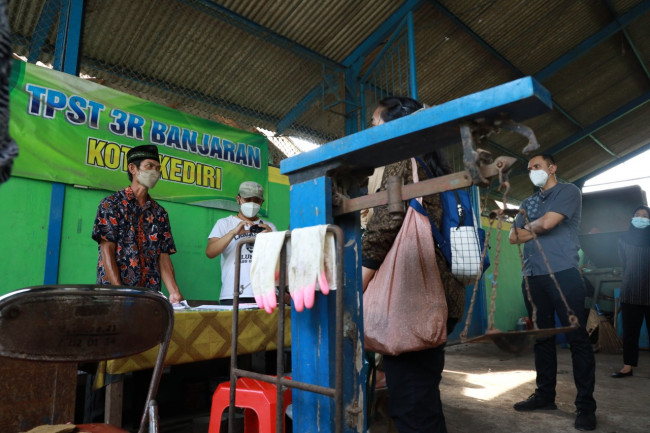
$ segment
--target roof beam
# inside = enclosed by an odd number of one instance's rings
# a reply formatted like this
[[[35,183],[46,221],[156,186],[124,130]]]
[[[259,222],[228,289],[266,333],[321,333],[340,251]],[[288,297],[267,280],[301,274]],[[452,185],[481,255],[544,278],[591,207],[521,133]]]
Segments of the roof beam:
[[[650,101],[650,92],[648,92],[620,107],[616,110],[600,119],[577,133],[571,136],[549,149],[543,152],[546,154],[555,154],[566,149],[581,140],[587,137],[592,137],[592,134],[605,127],[618,119],[639,108]],[[526,170],[523,168],[518,168],[511,171],[511,178],[523,174]],[[607,152],[617,160],[617,164],[625,160],[628,156],[620,157],[611,152]]]
[[[623,15],[619,17],[600,31],[588,38],[555,61],[533,76],[540,81],[549,77],[617,32],[634,21],[650,9],[650,0],[645,1],[633,8]],[[524,76],[524,73],[508,60],[464,23],[437,0],[429,0],[435,6],[464,31],[517,75]],[[581,129],[581,132],[590,129],[585,127],[554,100],[552,100],[555,108],[565,117]],[[618,158],[618,156],[609,149],[595,137],[591,134],[587,134],[595,143],[611,155]]]
[[[649,150],[650,150],[650,142],[649,142],[637,149],[611,162],[600,168],[589,173],[589,174],[575,180],[573,183],[577,185],[582,188],[586,182],[586,181],[615,167]]]
[[[223,22],[245,31],[267,42],[294,53],[300,57],[322,64],[331,69],[341,71],[345,68],[333,60],[287,38],[276,33],[271,30],[256,23],[255,22],[209,0],[178,0],[186,5],[218,19]]]
[[[420,7],[424,0],[407,0],[406,3],[399,8],[368,37],[349,55],[343,60],[342,65],[346,70],[352,68],[356,64],[377,46],[385,40],[408,14]],[[322,92],[322,83],[312,88],[280,121],[277,125],[277,132],[281,133],[300,117]],[[346,80],[350,79],[346,74]]]
[[[573,135],[569,137],[546,151],[545,153],[549,153],[554,154],[567,148],[586,137],[591,137],[592,134],[610,124],[616,120],[639,108],[650,101],[650,93],[649,91],[624,105]],[[617,158],[617,155],[611,155]]]
[[[54,59],[53,65],[55,69],[74,75],[78,75],[78,62],[83,18],[84,0],[61,0]]]
[[[430,0],[430,3],[434,5],[437,8],[454,23],[473,38],[477,42],[487,51],[493,55],[514,73],[520,76],[524,76],[523,72],[515,66],[498,51],[477,34],[455,15],[437,0]]]
[[[280,134],[293,124],[321,95],[323,91],[323,85],[321,81],[308,92],[276,125],[276,133]]]
[[[626,28],[623,28],[622,31],[640,66],[643,70],[647,78],[650,79],[650,73],[645,65],[645,63],[641,55],[628,32]],[[605,0],[605,2],[614,17],[618,20],[618,14],[612,4],[610,0]]]
[[[401,6],[368,37],[349,55],[343,60],[342,65],[348,67],[354,64],[357,60],[366,56],[389,36],[400,22],[411,12],[417,10],[424,2],[424,0],[408,0]]]
[[[108,64],[89,57],[83,57],[81,64],[91,68],[135,82],[159,89],[172,94],[208,105],[239,114],[249,118],[257,119],[271,123],[276,124],[280,119],[276,116],[267,113],[259,112],[252,113],[251,109],[228,101],[220,100],[213,96],[200,93],[195,90],[155,78],[146,76],[140,73],[136,74],[130,69],[112,64]],[[324,133],[301,125],[297,125],[298,128],[315,137],[321,138],[325,140],[329,139]],[[141,78],[133,78],[137,76]]]
[[[640,17],[650,9],[650,0],[645,0],[624,14],[618,17],[599,31],[586,39],[563,55],[535,74],[534,77],[538,80],[543,82],[568,65],[595,47],[626,27]]]

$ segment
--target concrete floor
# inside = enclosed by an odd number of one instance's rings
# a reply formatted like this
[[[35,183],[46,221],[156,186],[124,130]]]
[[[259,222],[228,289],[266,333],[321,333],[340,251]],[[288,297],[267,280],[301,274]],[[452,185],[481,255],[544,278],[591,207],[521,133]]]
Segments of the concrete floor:
[[[535,389],[534,359],[531,345],[518,355],[504,352],[491,343],[451,345],[446,349],[446,365],[441,385],[442,401],[449,433],[553,433],[574,432],[575,407],[573,403],[576,391],[573,383],[570,350],[558,347],[558,381],[556,402],[558,409],[553,411],[515,412],[512,404],[527,398]],[[641,351],[638,369],[634,368],[634,376],[622,379],[613,379],[608,376],[622,367],[622,355],[596,353],[596,385],[595,396],[598,406],[596,432],[609,433],[650,433],[650,357],[647,351]],[[370,433],[396,433],[386,413],[387,397],[386,391],[377,391],[377,401],[379,412],[369,429]],[[207,433],[208,414],[202,418],[177,426],[166,425],[160,430],[164,433]]]
[[[447,348],[445,369],[441,385],[442,401],[449,433],[533,433],[578,432],[573,428],[575,407],[573,403],[576,391],[573,381],[570,350],[558,347],[558,379],[556,403],[559,410],[522,413],[514,411],[513,404],[528,397],[535,389],[534,359],[531,346],[518,355],[506,353],[490,343],[453,345]],[[634,368],[634,376],[621,379],[613,379],[608,376],[622,367],[622,355],[596,353],[596,368],[597,432],[618,433],[650,433],[650,358],[647,351],[642,351],[638,368]],[[383,433],[394,432],[385,416],[386,394],[379,392],[378,399],[380,412],[370,429],[370,433]]]

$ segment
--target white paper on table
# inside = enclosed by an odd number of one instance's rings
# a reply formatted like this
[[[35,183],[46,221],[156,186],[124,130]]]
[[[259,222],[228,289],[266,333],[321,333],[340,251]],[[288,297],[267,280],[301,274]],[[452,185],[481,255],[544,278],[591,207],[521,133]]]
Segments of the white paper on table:
[[[188,304],[186,300],[182,300],[181,302],[177,303],[173,303],[172,305],[175,311],[176,310],[180,310],[187,309],[191,308],[189,304]]]

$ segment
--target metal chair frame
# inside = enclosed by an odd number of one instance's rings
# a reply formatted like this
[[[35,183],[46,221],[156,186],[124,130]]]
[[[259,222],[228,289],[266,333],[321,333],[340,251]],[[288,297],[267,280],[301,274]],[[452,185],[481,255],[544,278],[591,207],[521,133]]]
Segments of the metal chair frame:
[[[334,400],[335,412],[334,424],[336,433],[343,432],[343,345],[344,333],[343,296],[344,292],[343,233],[340,227],[328,224],[327,231],[334,234],[336,249],[337,284],[336,297],[336,312],[335,325],[336,329],[335,352],[335,368],[334,387],[326,387],[309,383],[297,381],[286,377],[284,370],[284,340],[285,306],[283,301],[287,284],[286,266],[287,262],[286,245],[286,240],[291,237],[291,231],[286,232],[285,243],[282,248],[280,258],[280,270],[279,283],[280,289],[278,306],[277,369],[275,376],[258,373],[238,368],[237,362],[239,290],[233,290],[233,310],[230,382],[230,402],[228,422],[228,433],[234,433],[234,426],[236,383],[238,377],[246,377],[274,384],[277,388],[277,401],[281,403],[284,389],[296,389],[319,394],[329,397]],[[282,431],[284,413],[282,404],[278,404],[276,415],[276,429],[278,433]],[[235,258],[241,257],[241,248],[248,243],[254,243],[254,237],[240,240],[236,246]],[[239,287],[240,271],[239,260],[236,260],[235,275],[235,287]]]
[[[154,399],[157,392],[174,325],[173,307],[162,293],[147,289],[128,287],[85,285],[50,285],[24,288],[0,297],[0,356],[17,359],[50,362],[96,362],[134,355],[159,345],[159,349],[147,395],[145,406],[138,432],[143,433],[148,421],[149,433],[158,433],[157,405]]]

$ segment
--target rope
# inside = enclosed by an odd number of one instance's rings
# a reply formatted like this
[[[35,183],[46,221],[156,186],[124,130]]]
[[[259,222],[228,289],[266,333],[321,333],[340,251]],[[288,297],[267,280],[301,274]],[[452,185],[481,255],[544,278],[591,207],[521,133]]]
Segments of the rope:
[[[538,248],[546,267],[558,293],[565,306],[567,313],[567,318],[569,322],[572,326],[579,326],[579,322],[577,317],[574,311],[570,308],[557,280],[554,273],[551,269],[550,265],[541,245],[535,232],[531,230],[532,237]],[[523,216],[526,224],[530,224],[530,221],[527,216],[526,212],[522,209],[518,210]],[[536,322],[534,326],[536,330],[537,328]],[[528,284],[527,279],[525,277],[526,284]],[[523,255],[522,257],[522,266],[523,264]],[[529,288],[527,285],[527,291]]]

